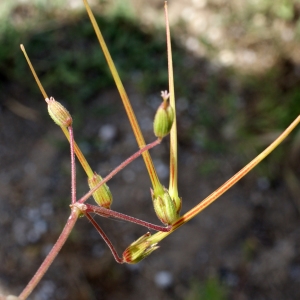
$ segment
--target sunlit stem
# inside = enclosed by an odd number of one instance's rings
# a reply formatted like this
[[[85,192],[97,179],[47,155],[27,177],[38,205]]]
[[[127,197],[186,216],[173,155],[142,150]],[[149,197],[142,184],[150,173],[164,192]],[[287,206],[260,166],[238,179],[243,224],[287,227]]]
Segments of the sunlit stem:
[[[90,179],[93,175],[93,172],[85,158],[75,141],[74,142],[74,150],[76,155],[87,175]],[[29,66],[39,88],[42,94],[45,99],[49,97],[48,96],[45,91],[38,77],[30,60],[26,52],[25,48],[21,43],[20,47],[23,52]],[[61,126],[61,128],[64,133],[69,141],[70,143],[70,136],[67,128]]]
[[[180,218],[172,225],[172,229],[168,232],[158,232],[148,239],[154,243],[155,243],[163,239],[184,224],[194,217],[198,214],[218,198],[229,189],[242,178],[258,164],[276,148],[291,132],[300,122],[300,114],[291,124],[274,142],[255,158],[237,173],[221,186],[206,198],[193,208]]]
[[[85,6],[90,19],[93,26],[102,50],[106,59],[111,72],[119,92],[131,125],[133,131],[138,144],[140,148],[145,147],[145,142],[133,110],[125,90],[118,73],[110,54],[100,30],[98,25],[92,12],[87,1],[88,0],[83,0]],[[149,175],[154,190],[156,194],[163,193],[163,188],[159,180],[152,160],[149,153],[147,151],[143,153],[143,156]]]
[[[106,208],[89,204],[84,204],[85,208],[84,212],[91,213],[95,213],[101,216],[106,217],[111,217],[119,219],[140,225],[146,227],[146,228],[151,229],[158,231],[167,232],[171,230],[171,226],[166,227],[157,225],[138,219]]]
[[[84,213],[84,214],[89,220],[93,225],[101,236],[107,245],[110,249],[116,261],[117,262],[121,264],[123,263],[123,259],[119,257],[119,256],[116,250],[111,242],[107,236],[97,223],[92,217],[89,213],[85,212]]]
[[[69,126],[68,129],[70,137],[70,143],[71,161],[71,203],[73,204],[75,203],[77,199],[76,198],[76,167],[74,151],[74,135],[72,126]]]
[[[71,210],[71,214],[67,221],[67,222],[61,234],[51,250],[35,274],[19,296],[19,300],[23,300],[27,299],[30,294],[40,281],[50,266],[66,241],[72,230],[77,220],[80,213],[80,211],[75,207]]]
[[[108,181],[115,175],[130,163],[145,152],[159,144],[160,144],[161,140],[162,139],[158,139],[153,142],[145,146],[141,149],[139,150],[128,158],[117,167],[101,181],[92,189],[85,195],[79,200],[77,202],[79,203],[83,203],[98,189],[105,183]]]
[[[170,196],[174,199],[178,199],[178,189],[177,185],[178,179],[177,154],[177,134],[176,111],[175,100],[174,81],[173,72],[172,53],[170,33],[170,28],[169,24],[168,13],[167,3],[166,1],[164,6],[165,10],[166,30],[167,46],[168,66],[169,86],[170,100],[170,104],[174,111],[174,119],[172,127],[170,134],[170,175],[169,190]]]

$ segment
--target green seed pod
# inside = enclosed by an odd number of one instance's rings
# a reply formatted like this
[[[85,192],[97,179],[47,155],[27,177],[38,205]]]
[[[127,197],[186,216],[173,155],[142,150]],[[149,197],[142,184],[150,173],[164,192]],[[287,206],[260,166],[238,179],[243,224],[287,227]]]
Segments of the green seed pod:
[[[50,116],[58,126],[67,127],[72,125],[72,118],[70,114],[67,109],[58,102],[52,97],[49,98],[51,99],[47,98],[45,100],[48,105],[48,111]]]
[[[151,234],[148,232],[130,245],[123,253],[123,261],[130,264],[134,264],[139,262],[143,259],[150,255],[153,251],[159,248],[160,247],[156,245],[158,244],[147,240],[151,237]]]
[[[172,127],[174,119],[174,111],[172,107],[170,106],[168,101],[169,95],[167,92],[162,92],[163,102],[159,107],[156,113],[154,120],[153,129],[154,127],[154,133],[158,138],[162,138],[167,135],[170,131]]]
[[[179,218],[179,214],[180,208],[176,206],[176,204],[169,194],[168,190],[165,187],[163,195],[161,195],[155,196],[153,191],[151,188],[151,193],[155,212],[156,212],[157,216],[162,223],[166,225],[171,225]]]
[[[109,188],[105,182],[98,190],[93,193],[93,197],[97,204],[102,207],[110,209],[111,203],[112,205],[113,198]],[[95,172],[93,176],[93,177],[88,179],[88,184],[90,188],[91,189],[95,187],[96,185],[102,181],[102,177]]]

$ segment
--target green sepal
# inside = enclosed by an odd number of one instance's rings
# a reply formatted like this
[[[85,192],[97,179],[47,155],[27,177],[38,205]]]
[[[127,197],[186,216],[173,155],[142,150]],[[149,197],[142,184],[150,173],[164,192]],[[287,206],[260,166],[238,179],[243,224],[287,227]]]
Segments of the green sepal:
[[[155,212],[157,216],[162,223],[166,225],[172,225],[179,217],[179,213],[181,206],[176,205],[176,203],[171,197],[167,189],[165,187],[164,189],[164,193],[155,197],[153,190],[151,188],[151,193]]]
[[[99,206],[104,207],[110,209],[111,203],[112,205],[113,198],[110,190],[106,183],[105,182],[102,186],[93,193],[93,197],[96,202]],[[95,172],[93,176],[93,177],[88,179],[88,184],[91,190],[93,188],[102,181],[102,177]]]
[[[123,253],[123,261],[130,264],[134,264],[139,262],[148,256],[154,251],[160,247],[156,243],[152,243],[147,239],[152,235],[148,232],[130,245]]]

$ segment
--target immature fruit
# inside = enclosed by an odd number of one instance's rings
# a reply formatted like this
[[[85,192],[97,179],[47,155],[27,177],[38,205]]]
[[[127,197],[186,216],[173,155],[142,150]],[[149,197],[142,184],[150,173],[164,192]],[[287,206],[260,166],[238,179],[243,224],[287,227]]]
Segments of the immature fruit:
[[[99,206],[104,207],[108,209],[110,209],[111,203],[112,205],[113,198],[109,188],[105,182],[102,186],[93,193],[93,197],[96,202]],[[88,184],[90,188],[91,189],[95,187],[96,185],[102,181],[102,177],[95,172],[93,176],[93,177],[88,179]]]
[[[141,237],[130,245],[123,253],[123,261],[130,264],[134,264],[139,262],[143,259],[150,255],[153,251],[159,248],[159,246],[157,246],[157,243],[154,243],[148,240],[151,236],[152,235],[148,232]]]
[[[172,225],[179,217],[179,212],[180,208],[177,207],[176,203],[171,197],[167,189],[165,187],[164,189],[164,193],[161,195],[155,196],[153,191],[151,188],[151,193],[155,212],[157,216],[162,223],[166,225]]]
[[[173,108],[169,105],[169,100],[168,102],[169,94],[166,92],[162,92],[163,102],[159,107],[156,113],[154,120],[153,129],[154,127],[154,133],[158,138],[162,138],[167,135],[170,131],[172,127],[174,119],[174,112]]]
[[[72,118],[70,114],[66,108],[58,102],[52,97],[49,98],[51,99],[47,98],[45,100],[48,105],[48,111],[50,116],[58,126],[67,127],[72,125]]]

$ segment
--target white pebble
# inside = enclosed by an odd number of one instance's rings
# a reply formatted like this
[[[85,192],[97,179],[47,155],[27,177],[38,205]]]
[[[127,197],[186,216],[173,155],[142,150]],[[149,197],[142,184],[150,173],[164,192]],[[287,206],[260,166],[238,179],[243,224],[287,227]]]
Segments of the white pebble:
[[[161,288],[166,288],[170,287],[173,283],[173,277],[171,273],[167,271],[160,271],[155,274],[155,276],[154,280],[157,286]]]

